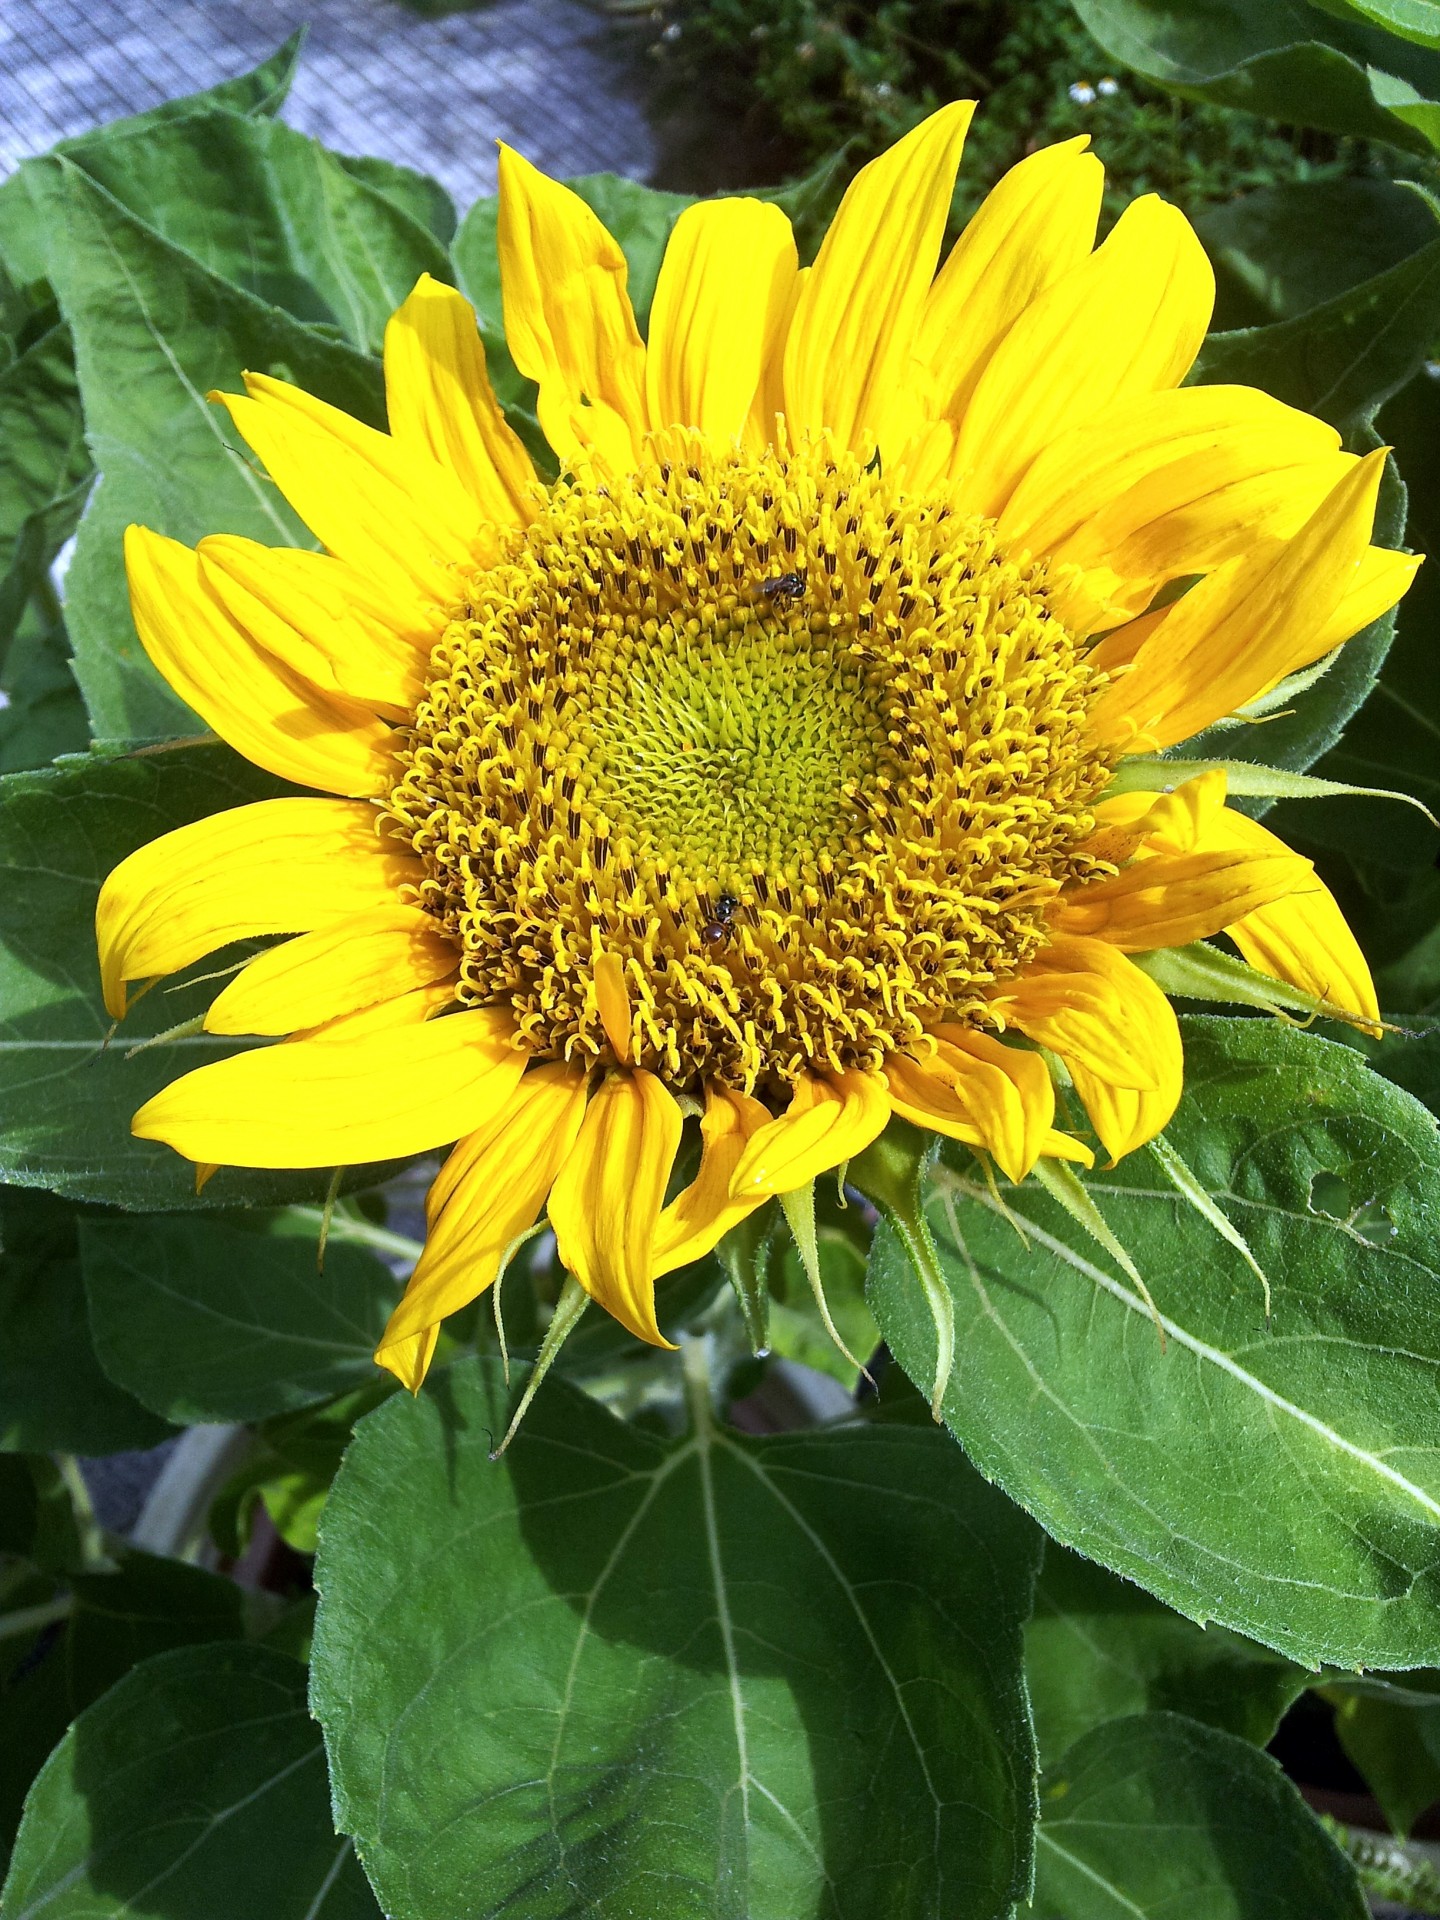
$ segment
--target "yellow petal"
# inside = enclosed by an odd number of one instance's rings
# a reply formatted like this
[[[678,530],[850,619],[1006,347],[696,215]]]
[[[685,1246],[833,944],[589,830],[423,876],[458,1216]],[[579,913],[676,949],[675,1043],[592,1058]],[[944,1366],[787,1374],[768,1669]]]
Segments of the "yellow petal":
[[[126,1013],[126,982],[170,974],[231,941],[257,936],[304,932],[366,910],[396,904],[405,885],[422,877],[419,862],[399,842],[379,838],[374,810],[363,804],[310,798],[281,798],[229,810],[180,827],[137,849],[109,874],[100,892],[96,920],[105,1004],[115,1019]]]
[[[713,1081],[706,1085],[706,1111],[701,1123],[702,1157],[696,1179],[659,1215],[653,1251],[653,1272],[657,1277],[697,1260],[713,1249],[726,1232],[764,1202],[765,1195],[731,1199],[730,1181],[749,1140],[773,1119],[768,1109],[760,1102]]]
[[[849,187],[804,284],[788,330],[783,367],[784,411],[792,433],[816,433],[828,427],[840,444],[861,452],[876,440],[900,446],[908,438],[915,385],[912,366],[918,323],[936,267],[960,155],[975,103],[966,101],[941,108],[859,173]]]
[[[1159,587],[1174,578],[1207,572],[1251,547],[1256,537],[1287,538],[1295,534],[1355,462],[1341,450],[1333,429],[1254,390],[1200,387],[1141,397],[1062,437],[1039,455],[1001,515],[1001,531],[1015,544],[1048,554],[1052,561],[1096,572],[1116,583],[1104,593],[1106,619],[1143,610]],[[1084,627],[1092,623],[1066,600],[1064,615]]]
[[[425,274],[385,328],[384,365],[389,426],[397,445],[423,455],[452,471],[488,520],[507,525],[525,524],[534,517],[536,478],[531,458],[506,420],[491,387],[474,309],[460,293]]]
[[[459,948],[440,928],[433,916],[418,907],[394,905],[350,917],[288,941],[256,957],[222,990],[205,1015],[205,1030],[217,1034],[283,1035],[314,1026],[451,976],[458,966]]]
[[[1282,898],[1304,884],[1312,870],[1311,863],[1281,847],[1272,852],[1247,850],[1237,847],[1140,857],[1116,875],[1082,886],[1062,896],[1050,909],[1047,922],[1056,935],[1079,935],[1101,939],[1127,953],[1186,945],[1214,934],[1237,918]]]
[[[404,1387],[412,1393],[418,1393],[428,1372],[437,1343],[440,1329],[438,1323],[423,1332],[389,1344],[375,1355],[377,1361],[391,1371]]]
[[[1213,306],[1213,273],[1196,236],[1181,212],[1150,195],[1131,203],[1097,252],[1035,299],[1004,336],[977,385],[962,422],[953,465],[970,510],[999,515],[1036,455],[1055,438],[1124,398],[1174,387],[1189,369],[1203,339]]]
[[[518,369],[539,385],[537,411],[542,431],[564,464],[591,455],[612,472],[628,472],[636,466],[645,429],[645,354],[627,291],[627,267],[623,251],[586,203],[503,144],[500,148],[498,238],[506,338]]]
[[[659,1330],[655,1314],[653,1255],[657,1224],[682,1131],[681,1109],[660,1080],[647,1072],[622,1070],[607,1074],[591,1101],[573,1148],[555,1180],[548,1207],[562,1263],[601,1306],[639,1338],[659,1347],[673,1346]]]
[[[574,1144],[585,1109],[585,1071],[562,1063],[550,1063],[527,1071],[509,1101],[487,1124],[458,1142],[434,1183],[427,1206],[428,1228],[424,1250],[376,1351],[376,1360],[412,1384],[400,1368],[414,1365],[409,1345],[491,1286],[511,1245],[537,1220],[558,1171]]]
[[[682,211],[670,235],[651,307],[646,365],[649,420],[655,429],[673,425],[695,428],[721,448],[739,439],[781,324],[789,308],[799,261],[788,218],[774,203],[738,198],[699,202]]]
[[[329,1167],[401,1157],[431,1148],[475,1130],[507,1102],[525,1065],[508,1011],[486,1008],[427,1021],[385,1026],[352,1039],[313,1037],[261,1047],[200,1068],[167,1086],[136,1114],[131,1130],[139,1137],[162,1140],[190,1159],[236,1166],[286,1168]]]
[[[1065,1158],[1087,1166],[1093,1163],[1093,1154],[1080,1142],[1048,1126],[1035,1138],[1033,1155],[1027,1149],[1017,1157],[1012,1154],[1009,1135],[1003,1140],[1006,1156],[1003,1160],[992,1142],[998,1130],[978,1124],[975,1107],[961,1096],[955,1081],[949,1074],[930,1071],[928,1065],[905,1055],[892,1055],[886,1062],[885,1072],[892,1109],[896,1114],[918,1126],[993,1153],[1010,1179],[1024,1178],[1023,1173],[1011,1173],[1011,1166],[1022,1166],[1027,1173],[1038,1157]],[[1053,1086],[1049,1098],[1053,1112]]]
[[[1045,1150],[1053,1125],[1055,1106],[1053,1083],[1040,1055],[1008,1045],[989,1034],[947,1025],[937,1032],[932,1070],[947,1079],[957,1099],[970,1109],[982,1134],[983,1142],[1008,1178],[1021,1181]]]
[[[286,499],[331,554],[345,560],[405,605],[449,607],[461,596],[466,570],[482,555],[482,515],[454,474],[417,448],[404,445],[286,383],[266,376],[245,374],[247,396],[216,394]]]
[[[277,549],[234,536],[209,536],[199,542],[200,578],[207,590],[265,651],[323,693],[366,706],[396,719],[407,719],[422,693],[428,657],[441,629],[434,617],[402,627],[367,577],[333,557],[299,549]]]
[[[1317,874],[1264,826],[1244,815],[1225,809],[1207,827],[1207,838],[1214,844],[1230,845],[1258,857],[1288,858],[1306,870],[1301,882],[1284,897],[1225,925],[1225,930],[1251,966],[1355,1015],[1373,1027],[1378,1018],[1378,1004],[1368,964],[1336,901]]]
[[[1018,977],[995,993],[990,1006],[1008,1023],[1060,1056],[1073,1071],[1076,1065],[1111,1085],[1149,1092],[1159,1088],[1175,1017],[1163,993],[1141,970],[1105,942],[1072,936],[1054,939]]]
[[[999,341],[1027,307],[1052,284],[1087,258],[1093,246],[1104,183],[1103,167],[1095,156],[1085,151],[1086,135],[1030,153],[1000,179],[961,234],[925,299],[916,340],[916,355],[930,373],[936,412],[958,420]]]
[[[621,956],[615,950],[601,950],[593,960],[592,975],[596,1006],[604,1031],[619,1063],[626,1066],[632,1059],[631,1030],[631,1004]]]
[[[1174,745],[1251,701],[1326,651],[1325,630],[1344,594],[1355,583],[1368,543],[1386,450],[1381,449],[1357,462],[1293,539],[1262,542],[1252,556],[1228,562],[1188,591],[1138,650],[1132,666],[1102,693],[1090,718],[1096,737],[1130,752]]]
[[[1314,638],[1317,659],[1360,632],[1398,603],[1408,590],[1425,557],[1369,545],[1361,558],[1356,574],[1343,593],[1332,614]]]
[[[1075,1090],[1110,1158],[1110,1166],[1161,1133],[1172,1118],[1183,1090],[1183,1058],[1178,1026],[1171,1015],[1173,1046],[1165,1075],[1154,1089],[1139,1090],[1115,1086],[1077,1064],[1069,1066]]]
[[[756,1131],[750,1138],[731,1175],[730,1192],[732,1199],[756,1201],[803,1187],[816,1177],[856,1156],[882,1132],[892,1112],[885,1082],[880,1075],[856,1070],[840,1074],[807,1074],[798,1080],[787,1112]]]
[[[258,645],[205,586],[196,552],[139,526],[130,526],[125,535],[125,555],[134,623],[149,657],[170,685],[221,738],[254,763],[298,784],[345,795],[378,796],[393,780],[389,728],[364,706],[323,691]]]

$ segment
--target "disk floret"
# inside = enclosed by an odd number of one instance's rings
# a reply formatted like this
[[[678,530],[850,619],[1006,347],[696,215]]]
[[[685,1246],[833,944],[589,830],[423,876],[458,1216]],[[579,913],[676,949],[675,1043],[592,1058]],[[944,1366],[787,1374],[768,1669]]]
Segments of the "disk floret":
[[[1083,847],[1110,764],[1088,741],[1084,721],[1100,680],[1047,604],[1044,566],[1004,552],[992,521],[960,515],[946,497],[907,497],[878,468],[820,442],[790,451],[717,455],[679,437],[669,452],[624,480],[563,479],[499,564],[479,576],[433,652],[425,694],[405,735],[387,813],[423,859],[422,898],[460,945],[462,1000],[512,1005],[523,1040],[543,1057],[614,1059],[595,984],[601,954],[617,956],[630,1003],[630,1058],[683,1087],[710,1076],[749,1090],[781,1087],[808,1067],[871,1068],[941,1019],[984,1024],[985,990],[1022,968],[1042,942],[1044,909],[1060,888],[1096,870]]]

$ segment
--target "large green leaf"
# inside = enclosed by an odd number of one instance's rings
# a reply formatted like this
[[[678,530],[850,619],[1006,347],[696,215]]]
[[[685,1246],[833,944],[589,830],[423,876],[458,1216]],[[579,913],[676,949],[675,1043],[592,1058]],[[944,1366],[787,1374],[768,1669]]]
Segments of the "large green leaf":
[[[195,734],[198,723],[145,658],[129,612],[121,545],[124,528],[134,520],[189,543],[210,532],[238,532],[272,544],[313,545],[274,487],[251,465],[224,411],[204,398],[211,388],[238,391],[242,368],[277,374],[378,425],[384,421],[378,374],[372,362],[218,277],[136,219],[71,161],[50,160],[33,175],[46,217],[67,239],[50,264],[57,295],[72,332],[90,449],[102,479],[82,525],[66,586],[66,613],[80,682],[97,737],[130,740]]]
[[[1168,1712],[1109,1722],[1084,1738],[1044,1777],[1033,1915],[1038,1920],[1195,1920],[1366,1920],[1367,1910],[1356,1872],[1273,1762],[1243,1740]]]
[[[0,1450],[29,1452],[62,1451],[96,1455],[153,1445],[166,1437],[171,1428],[102,1372],[92,1344],[79,1258],[74,1208],[46,1194],[0,1187]]]
[[[347,1244],[330,1245],[320,1270],[314,1222],[282,1215],[244,1228],[208,1218],[152,1216],[138,1219],[91,1218],[82,1226],[81,1256],[97,1350],[108,1375],[156,1413],[180,1422],[255,1420],[308,1406],[375,1379],[373,1349],[398,1296],[396,1279],[372,1253]]]
[[[546,1384],[503,1463],[488,1458],[510,1404],[494,1363],[463,1362],[416,1403],[397,1397],[361,1424],[322,1521],[312,1699],[327,1734],[338,1819],[353,1834],[386,1911],[401,1920],[541,1920],[572,1915],[789,1920],[812,1916],[995,1920],[1027,1885],[1032,1809],[1031,1742],[1019,1671],[1019,1631],[1033,1568],[1034,1533],[936,1433],[905,1428],[834,1431],[751,1442],[704,1422],[688,1439],[667,1443],[619,1423],[567,1385]]]
[[[144,1100],[180,1073],[235,1050],[235,1041],[191,1034],[128,1056],[137,1043],[191,1019],[207,1006],[214,985],[173,990],[167,982],[146,994],[115,1033],[101,998],[93,928],[99,884],[132,849],[192,819],[282,792],[280,784],[217,745],[72,759],[44,772],[8,775],[0,783],[0,985],[0,1178],[25,1185],[46,1186],[72,1197],[154,1210],[197,1205],[191,1166],[167,1148],[130,1137],[129,1120]],[[325,1174],[273,1174],[224,1169],[211,1181],[200,1204],[215,1206],[321,1200],[328,1184]],[[190,971],[202,975],[214,965],[206,960]]]
[[[303,28],[292,34],[270,58],[253,70],[195,94],[168,100],[139,114],[112,121],[59,143],[53,152],[79,158],[110,140],[123,140],[186,117],[219,109],[251,116],[273,116],[284,103],[297,69],[304,33]],[[25,163],[0,184],[0,259],[14,281],[23,284],[43,277],[53,237],[31,192],[29,166]]]
[[[0,1906],[1,1920],[231,1920],[377,1920],[377,1909],[348,1843],[332,1834],[321,1739],[306,1711],[304,1668],[280,1654],[259,1646],[217,1645],[175,1650],[148,1660],[78,1717],[31,1788]]]
[[[1270,1280],[1274,1316],[1267,1326],[1261,1279],[1143,1149],[1084,1186],[1154,1296],[1160,1325],[1114,1258],[1035,1183],[992,1193],[959,1153],[938,1168],[928,1194],[937,1270],[918,1275],[893,1224],[881,1225],[872,1256],[870,1291],[877,1320],[897,1358],[927,1395],[935,1375],[938,1343],[923,1281],[942,1288],[954,1305],[954,1364],[943,1399],[944,1418],[975,1461],[1065,1544],[1134,1580],[1183,1613],[1237,1629],[1305,1664],[1411,1666],[1440,1658],[1440,1458],[1434,1443],[1440,1352],[1440,1152],[1432,1116],[1343,1046],[1260,1019],[1185,1020],[1187,1093],[1166,1137]]]
[[[0,1746],[0,1835],[13,1837],[28,1787],[72,1720],[139,1662],[171,1648],[242,1637],[245,1596],[232,1581],[170,1559],[127,1550],[113,1571],[72,1574],[66,1582],[61,1615],[30,1647],[11,1641],[0,1649],[11,1658],[0,1664],[0,1712],[7,1734]]]
[[[1367,175],[1319,181],[1287,182],[1228,199],[1199,213],[1194,222],[1217,273],[1216,325],[1223,330],[1240,330],[1294,319],[1396,268],[1435,239],[1435,212],[1428,198],[1395,181]]]
[[[1047,1545],[1032,1616],[1026,1630],[1026,1672],[1042,1765],[1050,1765],[1092,1727],[1153,1709],[1179,1712],[1263,1746],[1270,1739],[1281,1716],[1307,1683],[1305,1672],[1260,1645],[1213,1625],[1203,1630],[1127,1582],[1051,1542]]]
[[[1435,0],[1315,0],[1324,10],[1342,19],[1375,26],[1427,47],[1440,48],[1440,7]]]
[[[1083,24],[1112,57],[1149,79],[1187,97],[1205,99],[1292,124],[1373,139],[1425,154],[1431,144],[1412,113],[1389,110],[1395,82],[1425,106],[1440,99],[1440,57],[1371,26],[1349,24],[1301,0],[1112,0],[1072,0]]]
[[[437,238],[391,197],[353,172],[339,156],[279,121],[218,109],[122,128],[70,150],[66,159],[162,238],[219,277],[301,320],[338,326],[354,346],[378,353],[386,322],[424,271],[448,279],[448,256]],[[22,170],[23,186],[43,216],[53,162],[35,161]],[[55,281],[72,241],[67,231],[46,220],[41,228],[51,235],[42,270]]]

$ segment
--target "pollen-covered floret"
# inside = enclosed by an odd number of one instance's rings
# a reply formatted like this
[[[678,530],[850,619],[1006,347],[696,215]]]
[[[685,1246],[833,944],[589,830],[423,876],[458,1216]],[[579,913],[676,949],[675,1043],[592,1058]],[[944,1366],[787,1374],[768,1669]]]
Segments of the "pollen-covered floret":
[[[594,983],[601,954],[618,956],[630,1004],[630,1057],[681,1085],[712,1075],[743,1089],[778,1087],[810,1067],[872,1068],[942,1018],[984,1021],[985,990],[1021,969],[1042,942],[1045,904],[1097,865],[1081,848],[1111,768],[1084,728],[1100,679],[1047,603],[1044,565],[1003,552],[992,521],[960,515],[945,496],[909,497],[878,468],[823,441],[757,455],[716,455],[679,434],[636,474],[607,484],[567,479],[451,621],[435,650],[387,811],[425,863],[422,898],[461,942],[461,997],[474,1003],[509,1002],[527,1044],[542,1056],[613,1058]]]

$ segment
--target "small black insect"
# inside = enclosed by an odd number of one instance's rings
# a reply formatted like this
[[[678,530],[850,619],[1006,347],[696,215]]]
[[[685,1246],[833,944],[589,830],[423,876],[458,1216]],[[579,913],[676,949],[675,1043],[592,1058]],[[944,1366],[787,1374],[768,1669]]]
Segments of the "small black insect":
[[[725,892],[719,895],[715,903],[713,916],[702,930],[702,936],[709,944],[717,944],[727,938],[739,903],[735,896]]]
[[[768,604],[784,610],[792,603],[804,595],[806,588],[806,576],[802,571],[794,570],[763,581],[758,588],[758,597]]]

